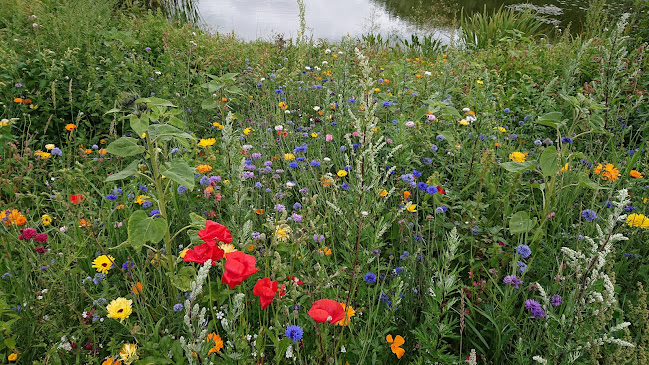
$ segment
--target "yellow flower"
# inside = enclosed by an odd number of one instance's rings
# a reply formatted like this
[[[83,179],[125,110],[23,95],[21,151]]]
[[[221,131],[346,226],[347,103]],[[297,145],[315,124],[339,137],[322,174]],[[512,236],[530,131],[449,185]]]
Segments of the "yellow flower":
[[[3,119],[1,120],[0,121],[0,127],[6,127],[10,125],[10,121],[7,119]]]
[[[108,357],[103,363],[102,361],[102,365],[121,365],[121,361],[119,360],[117,360],[111,357]]]
[[[315,138],[318,137],[318,133],[314,132],[311,134],[311,137]]]
[[[212,171],[212,167],[210,165],[202,164],[196,167],[199,173],[203,173],[207,172]]]
[[[355,314],[355,310],[350,306],[346,306],[346,304],[344,303],[339,303],[342,305],[343,309],[345,312],[345,317],[336,323],[336,325],[344,326],[348,326],[350,322],[350,318],[354,316]]]
[[[634,213],[635,214],[631,214],[627,217],[626,222],[629,226],[634,227],[638,227],[644,229],[645,229],[649,228],[649,218],[642,214],[638,214]]]
[[[141,205],[149,198],[149,196],[143,195],[139,195],[135,200],[134,202]]]
[[[286,110],[288,107],[287,103],[286,103],[282,101],[282,103],[281,101],[278,105],[282,110]]]
[[[321,183],[323,187],[329,187],[332,183],[333,182],[331,178],[330,177],[325,175],[321,177]]]
[[[140,137],[142,138],[140,139],[145,139],[146,137],[146,132],[142,133]]]
[[[184,250],[180,252],[179,257],[184,259],[184,258],[186,254],[189,250],[189,248],[188,248],[184,249]]]
[[[606,180],[611,181],[615,181],[619,178],[620,174],[619,170],[612,164],[609,163],[602,167],[602,164],[598,164],[594,170],[594,173],[600,175]]]
[[[72,131],[78,127],[74,124],[70,124],[72,123],[65,125],[65,129],[68,131]]]
[[[560,172],[565,172],[569,170],[569,165],[567,162],[560,170]]]
[[[510,160],[511,160],[515,162],[525,162],[526,157],[524,153],[518,152],[512,152],[509,156]]]
[[[210,342],[211,340],[214,344],[214,346],[208,351],[208,355],[214,353],[219,353],[221,349],[222,349],[224,345],[222,340],[220,336],[212,331],[205,339],[205,341]]]
[[[296,158],[295,157],[292,153],[287,153],[284,156],[284,158],[286,161],[290,161]]]
[[[375,88],[374,91],[376,92],[380,92],[380,88]]]
[[[321,250],[317,250],[320,251],[318,252],[326,256],[330,256],[332,252],[331,249],[326,246],[324,246]]]
[[[8,361],[13,362],[17,361],[18,356],[17,353],[11,353],[8,357]]]
[[[410,212],[417,212],[416,208],[417,206],[416,204],[410,203],[406,206],[406,210]]]
[[[47,215],[49,214],[45,214],[41,216],[42,221],[42,225],[45,226],[49,226],[51,224],[52,220],[51,216]]]
[[[637,179],[638,178],[642,178],[643,176],[639,171],[635,170],[631,170],[630,172],[630,176]]]
[[[285,224],[281,224],[277,226],[276,225],[275,234],[275,238],[279,241],[280,241],[284,242],[288,240],[289,236],[292,231],[291,227]]]
[[[496,129],[503,133],[507,132],[505,131],[507,130],[503,127],[494,127],[494,129]]]
[[[249,135],[252,131],[252,129],[248,127],[249,128],[245,128],[243,132],[245,135]]]
[[[200,139],[198,145],[202,147],[205,147],[213,145],[216,143],[216,139],[214,138],[210,138],[208,139]]]
[[[93,263],[92,267],[96,269],[99,272],[103,274],[107,274],[108,272],[112,267],[115,260],[115,258],[111,256],[105,255],[101,255],[94,260]]]
[[[479,78],[476,82],[478,83],[476,84],[482,85],[485,83],[481,80]]]
[[[384,189],[385,190],[383,190],[378,194],[382,197],[384,197],[388,195],[388,191]]]
[[[121,297],[113,300],[107,305],[108,318],[119,319],[121,323],[125,319],[129,317],[132,312],[132,300]],[[123,356],[122,358],[125,362],[126,361]],[[123,347],[122,351],[125,349]],[[120,351],[120,356],[122,354]]]
[[[138,359],[137,350],[137,345],[135,344],[125,343],[127,344],[124,344],[119,354],[122,361],[127,365],[129,365]]]
[[[54,149],[55,147],[55,145],[53,144],[46,144],[45,147],[48,151]]]
[[[223,129],[224,127],[224,126],[217,122],[213,122],[215,123],[212,123],[213,127],[215,127],[219,129]]]
[[[465,119],[463,119],[458,122],[461,125],[465,126],[469,125],[469,122]]]
[[[224,253],[229,253],[237,251],[237,250],[234,245],[230,244],[220,244],[219,246],[223,251],[224,249]]]
[[[338,170],[337,175],[342,178],[343,177],[347,176],[347,171],[343,170]]]
[[[40,151],[42,150],[37,150],[34,154],[42,159],[46,159],[50,157],[51,157],[51,153]]]

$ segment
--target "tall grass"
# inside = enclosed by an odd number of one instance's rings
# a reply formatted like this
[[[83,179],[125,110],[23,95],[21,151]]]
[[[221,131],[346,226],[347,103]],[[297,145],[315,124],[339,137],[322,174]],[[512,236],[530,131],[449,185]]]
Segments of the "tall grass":
[[[529,11],[520,13],[512,9],[501,7],[491,14],[487,14],[486,5],[484,11],[469,17],[462,12],[460,25],[462,32],[462,38],[465,45],[482,48],[494,45],[500,42],[503,38],[512,37],[524,37],[528,38],[542,34],[544,22],[538,16]]]

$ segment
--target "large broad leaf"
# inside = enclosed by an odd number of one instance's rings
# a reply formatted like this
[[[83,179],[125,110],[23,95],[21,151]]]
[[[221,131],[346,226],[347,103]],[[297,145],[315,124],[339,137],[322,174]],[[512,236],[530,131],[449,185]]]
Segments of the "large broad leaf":
[[[540,159],[540,164],[542,172],[544,176],[551,176],[555,174],[560,170],[559,157],[555,146],[548,146],[542,153]]]
[[[149,106],[155,106],[172,107],[176,107],[174,104],[167,100],[159,98],[152,97],[150,98],[142,98],[135,101],[137,104],[144,103],[148,105]]]
[[[563,125],[564,124],[563,119],[562,120],[563,114],[560,112],[551,112],[542,116],[537,120],[534,121],[534,123],[556,128]]]
[[[165,124],[154,124],[149,126],[147,132],[152,140],[158,139],[161,140],[168,140],[172,137],[190,139],[194,138],[187,133],[171,125]]]
[[[135,116],[137,115],[131,115],[129,119],[130,119],[130,125],[131,127],[136,133],[139,136],[146,132],[149,125],[149,120],[148,115],[144,114],[140,117]]]
[[[530,231],[536,224],[537,218],[530,219],[529,213],[522,211],[515,213],[510,219],[509,224],[510,234],[517,234],[526,233]]]
[[[169,273],[167,274],[170,278],[171,282],[175,287],[184,292],[191,290],[191,286],[192,278],[197,274],[194,268],[190,266],[185,266],[180,269],[178,273],[174,275]]]
[[[206,99],[202,101],[201,106],[202,109],[208,110],[217,108],[220,104],[218,104],[215,100],[210,98],[211,99]]]
[[[167,230],[167,221],[163,218],[158,218],[148,217],[146,212],[139,210],[130,215],[128,226],[128,239],[132,247],[136,249],[136,251],[140,251],[144,244],[148,242],[156,243],[163,239]]]
[[[421,108],[419,109],[418,109],[413,118],[414,121],[419,121],[427,112],[427,108]]]
[[[123,137],[108,145],[106,149],[107,152],[116,155],[124,157],[133,156],[140,153],[144,152],[145,148],[139,144],[137,139],[132,138],[128,137]]]
[[[181,159],[175,159],[165,164],[165,167],[161,167],[161,174],[172,180],[177,183],[191,189],[189,190],[193,189],[195,181],[194,178],[195,168],[189,166],[187,162]]]
[[[591,180],[590,179],[588,175],[584,172],[580,172],[582,173],[579,173],[579,184],[580,186],[589,188],[594,190],[609,189],[599,185],[599,184]]]
[[[500,163],[499,165],[505,169],[510,172],[520,172],[534,169],[537,165],[537,161],[535,160],[527,160],[529,161],[521,162],[513,162],[515,161]]]
[[[105,181],[106,182],[121,180],[129,177],[135,174],[137,170],[138,165],[141,160],[137,159],[129,164],[126,168],[119,172],[111,175],[106,178]]]

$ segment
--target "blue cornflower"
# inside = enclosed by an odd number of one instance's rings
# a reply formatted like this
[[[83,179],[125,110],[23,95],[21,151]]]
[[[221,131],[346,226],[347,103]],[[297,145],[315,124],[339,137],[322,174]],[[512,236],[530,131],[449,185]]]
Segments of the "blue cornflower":
[[[427,187],[426,192],[431,195],[432,195],[438,192],[438,191],[437,187],[431,185]]]
[[[542,144],[542,141],[540,140],[535,140],[534,143],[534,145],[539,146],[543,145]]]
[[[345,190],[349,190],[350,188],[350,186],[345,182],[343,182],[341,186],[342,189]]]
[[[157,215],[160,215],[161,214],[160,210],[155,209],[151,211],[150,214],[153,217]]]
[[[433,152],[437,152],[438,150],[438,145],[437,147],[434,143],[431,147],[431,148]]]
[[[303,329],[300,327],[296,325],[289,325],[285,332],[285,336],[289,338],[294,342],[298,342],[303,336]]]
[[[527,264],[521,261],[517,261],[517,268],[519,273],[522,274],[527,270]]]
[[[340,146],[340,151],[342,152],[346,151],[346,146]]]
[[[295,210],[299,210],[303,207],[302,206],[299,202],[297,202],[293,205],[293,209]]]
[[[141,185],[137,188],[141,191],[145,191],[144,192],[148,191],[148,188],[145,186]]]
[[[360,146],[360,144],[353,144],[352,147],[354,150],[359,148]]]
[[[319,167],[321,165],[320,161],[314,160],[312,161],[311,161],[310,165],[313,167]]]
[[[505,108],[504,111],[504,113],[510,113],[510,109],[509,108]]]
[[[428,185],[424,182],[419,182],[417,185],[418,189],[424,191],[426,191],[428,187]]]
[[[564,143],[573,143],[573,142],[572,138],[566,137],[562,137],[561,142]]]
[[[441,135],[437,135],[436,138],[438,141],[442,141],[446,138],[444,136],[440,134]]]
[[[413,170],[412,175],[416,177],[417,177],[417,178],[422,176],[422,173],[416,170]]]
[[[108,194],[107,196],[106,194],[106,199],[111,200],[111,201],[114,200],[118,199],[118,196],[114,194]]]
[[[425,157],[423,158],[422,159],[422,163],[426,164],[424,165],[428,165],[432,164],[432,159],[430,158]]]
[[[289,167],[293,168],[297,168],[298,167],[298,163],[296,162],[291,162],[290,164],[289,162]]]
[[[173,310],[176,312],[181,311],[183,308],[183,304],[179,303],[178,303],[173,306]]]
[[[395,272],[398,276],[399,275],[403,273],[403,269],[402,267],[399,267],[395,268]]]
[[[581,212],[581,215],[586,221],[591,222],[595,221],[600,219],[594,211],[590,209],[586,209]]]
[[[524,244],[522,244],[517,247],[517,251],[519,255],[523,258],[528,258],[531,254],[532,253],[530,247]]]
[[[179,185],[177,189],[177,193],[180,194],[181,194],[185,193],[188,189],[188,188],[182,185]]]
[[[152,206],[152,202],[147,200],[146,200],[142,203],[142,207],[147,208],[151,207]]]
[[[437,208],[436,207],[435,212],[436,214],[440,214],[444,213],[449,209],[445,206],[441,206]]]
[[[410,257],[410,255],[408,251],[404,251],[402,255],[400,255],[400,259],[404,260]]]
[[[370,283],[375,283],[377,278],[375,274],[371,272],[369,272],[365,274],[363,278],[365,282]]]

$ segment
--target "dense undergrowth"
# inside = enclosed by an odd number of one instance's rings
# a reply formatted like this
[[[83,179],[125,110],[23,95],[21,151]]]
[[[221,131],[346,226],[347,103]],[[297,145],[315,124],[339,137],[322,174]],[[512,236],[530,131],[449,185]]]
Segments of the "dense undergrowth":
[[[40,1],[6,0],[0,10],[0,250],[0,323],[2,361],[39,364],[328,363],[340,364],[407,363],[646,363],[649,356],[649,313],[645,288],[648,276],[647,87],[643,18],[610,19],[595,5],[583,34],[550,37],[513,29],[485,44],[382,43],[373,37],[326,42],[307,39],[243,42],[230,35],[209,35],[189,25],[170,23],[162,14],[116,12],[117,2]]]

